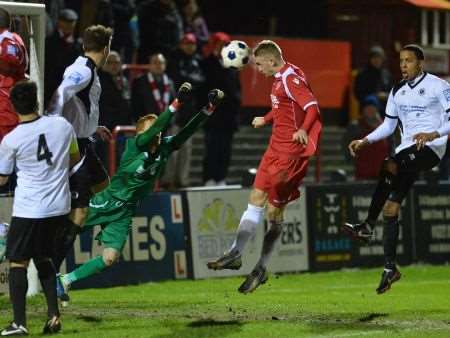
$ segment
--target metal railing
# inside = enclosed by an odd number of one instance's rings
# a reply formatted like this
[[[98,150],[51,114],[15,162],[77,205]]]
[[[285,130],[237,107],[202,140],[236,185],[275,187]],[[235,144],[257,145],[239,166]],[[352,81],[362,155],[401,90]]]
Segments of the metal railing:
[[[117,167],[117,137],[122,133],[131,133],[135,134],[136,132],[136,127],[134,126],[116,126],[112,132],[112,136],[108,146],[109,158],[109,164],[108,169],[110,177],[111,177],[115,174]]]

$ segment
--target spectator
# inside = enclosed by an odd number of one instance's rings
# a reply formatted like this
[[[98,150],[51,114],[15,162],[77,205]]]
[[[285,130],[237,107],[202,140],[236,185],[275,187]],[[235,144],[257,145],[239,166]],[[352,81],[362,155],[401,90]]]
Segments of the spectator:
[[[59,18],[60,12],[65,8],[65,4],[64,0],[44,0],[47,15],[46,26],[46,36],[50,36],[54,33],[56,29],[56,25]]]
[[[184,0],[181,7],[182,11],[184,28],[184,33],[192,33],[196,36],[198,45],[200,47],[207,43],[209,37],[209,33],[207,25],[205,20],[200,11],[196,0]]]
[[[241,99],[239,72],[232,69],[227,69],[222,66],[221,61],[220,52],[224,44],[230,41],[229,35],[222,32],[216,32],[210,36],[208,44],[204,46],[205,58],[203,65],[206,77],[206,88],[221,88],[225,93],[225,97],[222,103],[216,110],[215,114],[209,119],[205,125],[205,146],[206,152],[203,161],[203,180],[206,185],[225,185],[231,158],[231,154],[233,135],[238,127],[238,116]]]
[[[122,64],[120,54],[116,51],[111,51],[109,56],[105,64],[98,73],[102,89],[99,102],[100,107],[99,124],[105,126],[112,131],[117,125],[128,125],[132,123],[130,105],[130,93],[127,79],[122,73]]]
[[[107,0],[91,0],[87,1],[71,0],[65,0],[66,7],[70,8],[74,10],[80,14],[80,19],[78,24],[77,31],[83,33],[85,29],[94,24],[98,24],[102,25],[106,27],[114,27],[113,13],[111,3],[113,1]]]
[[[98,74],[102,90],[100,97],[99,104],[100,113],[99,116],[99,124],[105,126],[112,132],[117,125],[128,125],[132,124],[130,104],[130,93],[127,79],[122,73],[122,66],[120,54],[115,51],[111,51],[109,56],[104,66],[99,70]],[[97,152],[105,167],[109,166],[108,157],[108,143],[100,139],[95,144]],[[123,143],[120,138],[116,148],[119,159],[123,149]]]
[[[361,151],[354,160],[355,168],[355,179],[360,180],[367,180],[378,179],[383,161],[389,155],[391,142],[385,139],[372,144],[371,144]],[[374,130],[382,123],[382,119],[380,115],[380,104],[379,99],[373,95],[367,97],[362,101],[361,108],[361,116],[359,120],[351,123],[348,128],[343,140],[345,148],[349,144],[351,140],[363,138]],[[346,154],[349,161],[351,160],[350,155],[347,151]]]
[[[54,92],[61,82],[65,68],[74,62],[76,58],[82,54],[82,44],[74,38],[74,33],[78,18],[77,14],[74,10],[68,9],[63,9],[60,13],[54,33],[46,39],[45,58],[45,72],[44,95],[44,104],[46,108]]]
[[[169,134],[174,135],[178,133],[198,110],[200,108],[199,99],[200,92],[205,82],[205,77],[200,64],[200,58],[197,52],[197,41],[194,34],[190,33],[184,35],[177,50],[172,55],[168,62],[168,67],[167,72],[169,76],[174,82],[175,88],[179,88],[184,82],[192,83],[193,89],[192,99],[186,102],[181,108],[180,113],[176,115],[175,123],[170,129]],[[161,186],[166,186],[172,190],[189,185],[189,176],[192,146],[192,140],[188,139],[185,143],[179,150],[173,153],[166,167],[167,169],[161,179]]]
[[[149,55],[159,52],[166,56],[172,53],[176,49],[183,34],[183,24],[182,19],[175,4],[174,0],[145,0],[139,5],[137,13],[140,37],[140,41],[139,62],[145,62],[145,58]]]
[[[384,112],[389,92],[393,85],[392,77],[389,71],[382,66],[385,60],[385,54],[383,48],[379,46],[372,46],[369,52],[369,56],[368,65],[359,72],[355,80],[355,95],[361,105],[361,103],[368,95],[375,95],[380,100],[381,106],[381,113],[384,117]]]
[[[175,94],[174,86],[172,81],[165,72],[166,70],[166,59],[161,53],[154,53],[149,56],[149,72],[134,80],[132,87],[132,106],[133,118],[136,122],[142,116],[152,113],[158,115],[165,110],[173,99]]]
[[[133,45],[132,34],[130,25],[130,21],[134,14],[135,9],[133,0],[113,0],[112,3],[112,7],[114,22],[114,33],[111,48],[117,51],[122,57],[125,63],[131,63],[132,59],[133,49]]]

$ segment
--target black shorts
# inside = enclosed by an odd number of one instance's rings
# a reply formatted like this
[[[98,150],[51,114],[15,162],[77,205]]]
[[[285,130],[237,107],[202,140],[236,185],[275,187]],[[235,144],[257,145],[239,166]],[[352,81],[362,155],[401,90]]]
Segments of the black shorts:
[[[73,175],[69,178],[70,187],[72,198],[71,205],[72,209],[88,207],[90,198],[92,197],[92,187],[109,179],[108,174],[97,154],[95,150],[95,144],[88,139],[78,139],[78,142],[80,150],[80,154],[84,159],[83,163]]]
[[[39,219],[15,217],[12,217],[11,223],[7,238],[6,251],[6,257],[11,261],[20,261],[32,259],[39,260],[46,258],[51,258],[54,254],[54,250],[56,246],[56,238],[58,229],[66,224],[67,215]]]
[[[427,146],[418,151],[416,145],[413,145],[405,149],[396,154],[393,159],[397,165],[397,175],[395,181],[393,190],[388,199],[394,202],[401,203],[418,177],[420,172],[429,170],[439,164],[440,159],[432,149]]]

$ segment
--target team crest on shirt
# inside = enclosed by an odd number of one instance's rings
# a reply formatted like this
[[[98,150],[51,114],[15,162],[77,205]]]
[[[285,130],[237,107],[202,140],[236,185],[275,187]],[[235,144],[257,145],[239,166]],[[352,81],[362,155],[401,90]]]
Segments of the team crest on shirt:
[[[82,75],[80,73],[76,72],[74,72],[69,75],[68,79],[72,81],[73,83],[78,84],[80,83],[82,79]]]
[[[419,91],[419,95],[423,96],[425,93],[425,89],[424,88],[420,88]]]
[[[450,89],[447,89],[443,91],[443,93],[448,103],[450,100]]]
[[[300,80],[298,78],[294,78],[293,81],[294,84],[299,85],[300,84]]]
[[[406,94],[406,90],[402,90],[401,93],[401,95],[405,95]]]

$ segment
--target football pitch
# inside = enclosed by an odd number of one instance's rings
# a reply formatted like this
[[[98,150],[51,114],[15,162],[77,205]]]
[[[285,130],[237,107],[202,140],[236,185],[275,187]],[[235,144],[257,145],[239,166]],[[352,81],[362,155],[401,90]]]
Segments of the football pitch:
[[[354,270],[320,273],[307,273],[270,276],[269,281],[250,295],[241,295],[236,291],[243,278],[172,281],[106,289],[95,289],[72,291],[70,307],[63,309],[63,331],[57,336],[72,337],[155,337],[161,338],[178,337],[208,338],[213,337],[386,337],[450,337],[450,266],[424,266],[401,267],[402,277],[385,295],[377,295],[375,291],[382,269]],[[44,298],[40,295],[28,300],[28,327],[32,335],[40,333],[45,319]],[[11,317],[11,309],[7,296],[1,295],[0,300],[0,318],[5,326]]]

